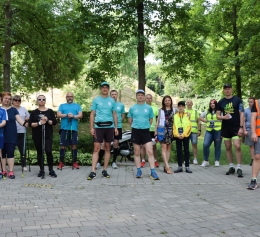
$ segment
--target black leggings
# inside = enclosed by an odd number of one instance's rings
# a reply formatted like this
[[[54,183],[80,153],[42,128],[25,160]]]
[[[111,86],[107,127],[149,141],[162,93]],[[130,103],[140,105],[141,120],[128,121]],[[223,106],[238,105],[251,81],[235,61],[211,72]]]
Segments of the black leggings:
[[[51,139],[45,139],[45,152],[47,157],[47,161],[49,169],[49,171],[53,170],[53,161],[52,146],[53,140]],[[42,161],[43,156],[42,151],[42,139],[35,139],[33,140],[34,142],[37,153],[37,158],[40,169],[40,170],[44,170],[43,159]]]
[[[23,150],[24,148],[24,139],[26,139],[25,137],[25,133],[17,133],[17,136],[18,144],[17,144],[19,152],[20,152],[20,158],[21,166],[24,167],[26,166],[26,150],[27,149]],[[24,155],[24,160],[22,160],[23,152],[24,151],[25,155],[24,153],[25,157]],[[26,144],[25,147],[26,149]]]

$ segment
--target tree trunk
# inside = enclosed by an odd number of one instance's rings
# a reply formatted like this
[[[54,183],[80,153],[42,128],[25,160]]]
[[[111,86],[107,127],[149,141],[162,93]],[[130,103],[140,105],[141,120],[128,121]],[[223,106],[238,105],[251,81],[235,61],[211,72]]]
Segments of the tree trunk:
[[[239,40],[237,28],[237,8],[235,4],[233,6],[233,31],[234,39],[235,63],[235,70],[236,82],[236,86],[237,96],[241,98],[242,98],[241,83],[242,80],[241,75],[241,62],[239,58]]]
[[[10,72],[11,66],[10,68],[11,60],[11,20],[12,16],[11,9],[11,0],[8,0],[5,4],[4,12],[5,16],[5,23],[6,21],[5,31],[6,35],[5,36],[4,55],[4,73],[3,77],[4,91],[11,92],[10,77]]]
[[[138,53],[138,79],[139,83],[138,84],[139,88],[137,89],[141,89],[145,90],[145,86],[146,82],[145,77],[145,70],[144,49],[145,45],[144,36],[144,15],[143,17],[144,9],[144,3],[142,0],[137,6],[138,24],[138,45],[137,49]]]

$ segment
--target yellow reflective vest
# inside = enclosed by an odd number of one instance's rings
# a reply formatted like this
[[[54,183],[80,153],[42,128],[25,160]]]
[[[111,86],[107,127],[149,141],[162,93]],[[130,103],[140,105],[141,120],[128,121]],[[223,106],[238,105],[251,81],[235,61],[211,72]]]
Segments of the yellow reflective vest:
[[[189,136],[191,132],[191,123],[190,119],[188,115],[188,113],[181,113],[177,112],[174,116],[173,133],[174,137],[178,137],[182,134],[179,134],[179,128],[183,128],[183,132],[182,136],[185,137],[189,137]]]
[[[214,128],[214,130],[218,131],[221,130],[221,123],[222,121],[217,119],[216,114],[215,112],[213,116],[211,115],[213,114],[207,113],[206,118],[207,122],[206,123],[206,130],[208,131],[212,131]],[[209,125],[212,124],[209,122],[214,122],[214,126],[213,128]]]
[[[198,119],[199,115],[197,110],[188,110],[186,109],[185,111],[190,114],[190,118],[192,129],[191,127],[191,132],[194,133],[198,133]]]

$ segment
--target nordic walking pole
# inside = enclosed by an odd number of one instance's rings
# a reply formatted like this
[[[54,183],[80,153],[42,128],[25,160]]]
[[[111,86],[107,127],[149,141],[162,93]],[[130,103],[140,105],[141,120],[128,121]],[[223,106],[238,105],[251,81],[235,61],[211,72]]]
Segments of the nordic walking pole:
[[[24,139],[23,146],[22,161],[21,159],[22,167],[22,179],[24,176],[24,170],[25,164],[26,150],[26,134],[27,130],[25,128]]]
[[[3,171],[2,158],[2,154],[0,158],[1,168],[2,174],[2,178],[5,179],[5,176],[3,175]]]
[[[70,140],[72,140],[72,118],[69,118],[70,132]],[[73,151],[72,153],[72,170],[74,170],[74,166],[73,165],[74,161],[73,156]]]
[[[45,145],[45,124],[43,124],[42,127],[42,172],[43,170],[42,174],[42,178],[40,179],[45,179],[44,168],[44,159]]]
[[[28,141],[28,134],[26,131],[26,142],[27,152],[27,156],[29,164],[29,172],[31,172],[30,164],[31,162],[29,154],[29,150]]]

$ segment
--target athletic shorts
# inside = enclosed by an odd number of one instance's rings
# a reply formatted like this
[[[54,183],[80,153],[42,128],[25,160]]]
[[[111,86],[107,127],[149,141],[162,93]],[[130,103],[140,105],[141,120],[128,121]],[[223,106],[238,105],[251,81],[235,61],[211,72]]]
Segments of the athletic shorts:
[[[114,139],[114,128],[95,128],[95,131],[94,142],[102,143],[104,142],[102,141],[107,142],[111,143]]]
[[[246,136],[244,136],[244,140],[245,138],[244,143],[244,144],[248,146],[253,146],[254,144],[254,142],[252,140],[252,135],[251,131],[248,131],[248,135]]]
[[[2,151],[2,158],[14,158],[14,153],[16,145],[17,144],[9,143],[4,143],[4,147]]]
[[[194,145],[198,144],[198,133],[191,133],[190,136],[191,144]]]
[[[237,137],[238,136],[238,132],[240,127],[240,125],[235,125],[231,126],[227,126],[223,127],[222,125],[221,131],[221,135],[224,139],[225,141],[225,138],[230,139],[233,137]]]
[[[254,153],[255,155],[259,155],[260,153],[260,137],[258,137],[258,139],[256,143],[254,143]]]
[[[73,130],[72,129],[72,133],[71,134],[71,130],[65,130],[61,129],[60,132],[60,146],[77,145],[78,143],[78,132]]]
[[[155,132],[154,131],[150,131],[151,140],[153,138],[155,138]]]
[[[0,149],[3,149],[4,147],[4,137],[2,135],[0,138]]]
[[[132,128],[132,132],[131,139],[132,143],[139,145],[143,145],[149,142],[151,142],[151,137],[149,129],[138,129]]]
[[[116,135],[118,136],[114,135],[114,140],[118,140],[122,139],[122,128],[118,128],[117,131],[118,129],[118,135]]]

